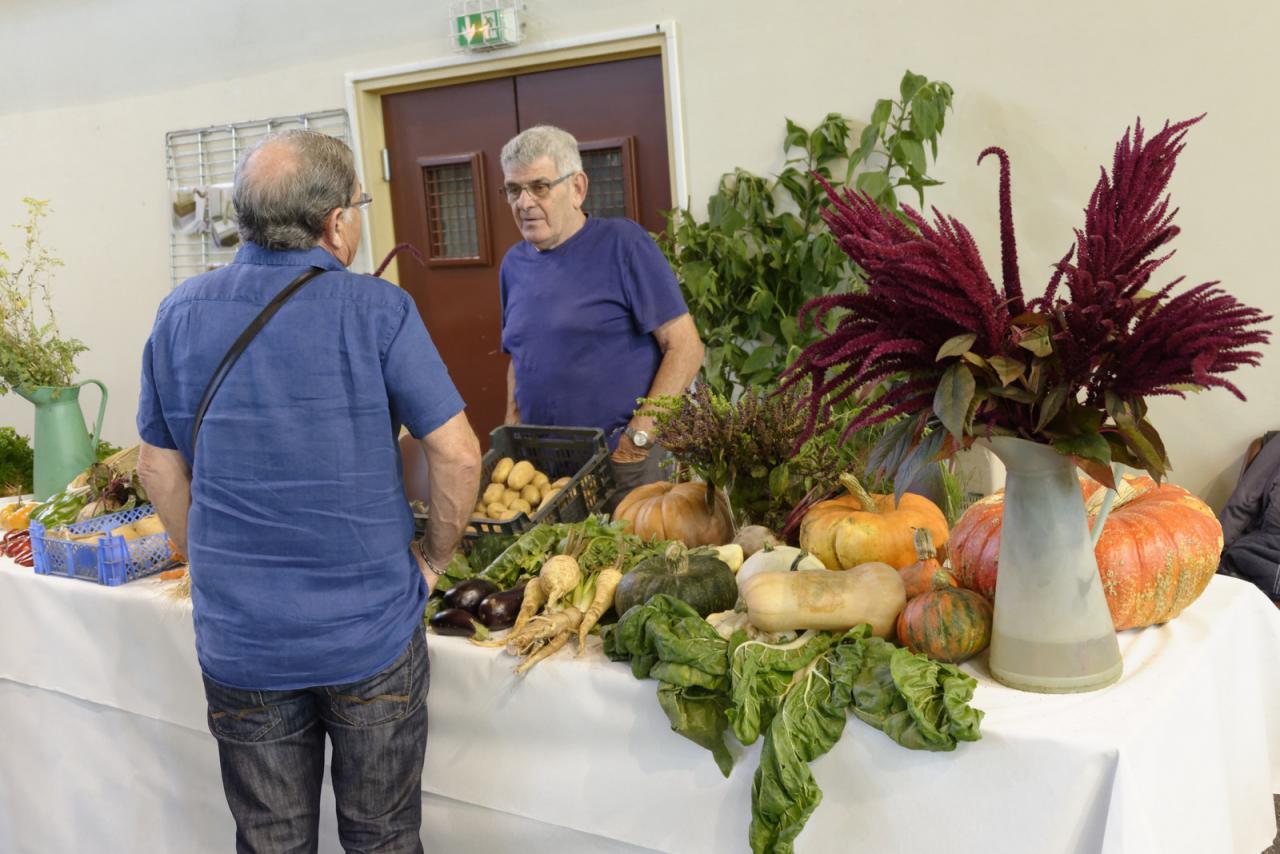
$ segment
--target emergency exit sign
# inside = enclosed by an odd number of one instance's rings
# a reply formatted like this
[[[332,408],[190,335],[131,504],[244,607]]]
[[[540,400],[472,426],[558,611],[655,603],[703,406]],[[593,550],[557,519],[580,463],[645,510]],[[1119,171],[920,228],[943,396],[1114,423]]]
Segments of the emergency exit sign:
[[[457,47],[466,50],[486,49],[517,44],[520,39],[520,30],[515,8],[495,8],[459,14],[454,18],[454,33]]]

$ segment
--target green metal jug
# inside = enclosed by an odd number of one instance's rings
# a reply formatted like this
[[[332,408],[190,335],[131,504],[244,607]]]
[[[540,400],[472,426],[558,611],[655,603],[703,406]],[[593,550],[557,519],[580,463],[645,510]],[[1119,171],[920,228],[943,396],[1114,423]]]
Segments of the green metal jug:
[[[94,462],[108,396],[106,386],[98,380],[87,380],[68,387],[45,387],[14,389],[20,395],[36,406],[34,453],[34,495],[37,500],[43,500],[63,490],[67,484]],[[81,386],[92,383],[101,389],[101,399],[96,422],[91,434],[86,428],[78,399]]]

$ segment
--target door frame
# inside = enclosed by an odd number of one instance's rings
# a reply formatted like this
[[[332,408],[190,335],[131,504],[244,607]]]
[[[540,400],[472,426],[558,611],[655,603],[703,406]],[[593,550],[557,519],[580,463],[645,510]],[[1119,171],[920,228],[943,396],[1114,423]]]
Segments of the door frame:
[[[396,245],[389,182],[382,179],[382,151],[387,147],[381,104],[384,95],[559,68],[585,65],[644,56],[660,56],[662,60],[668,141],[668,155],[673,205],[678,207],[685,203],[687,191],[683,114],[676,23],[670,19],[656,24],[521,46],[506,52],[451,56],[377,69],[345,74],[347,106],[351,121],[357,171],[374,202],[365,212],[362,243],[358,254],[359,264],[372,273],[375,263]],[[397,263],[393,259],[382,278],[399,285]]]

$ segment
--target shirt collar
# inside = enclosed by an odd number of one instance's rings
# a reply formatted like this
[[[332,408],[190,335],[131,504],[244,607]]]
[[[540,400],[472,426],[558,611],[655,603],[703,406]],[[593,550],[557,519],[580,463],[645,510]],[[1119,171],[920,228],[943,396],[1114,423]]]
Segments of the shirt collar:
[[[341,271],[345,268],[337,258],[326,249],[317,246],[306,249],[284,250],[273,250],[245,240],[237,252],[234,263],[273,266],[293,266],[302,267],[315,266],[325,270]]]

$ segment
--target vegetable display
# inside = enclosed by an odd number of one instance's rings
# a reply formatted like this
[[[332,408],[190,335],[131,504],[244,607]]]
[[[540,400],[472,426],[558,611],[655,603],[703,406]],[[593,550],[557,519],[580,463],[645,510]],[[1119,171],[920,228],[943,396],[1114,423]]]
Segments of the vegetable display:
[[[1221,526],[1209,506],[1182,488],[1168,483],[1159,486],[1148,476],[1122,477],[1116,498],[1094,551],[1116,631],[1171,621],[1199,596],[1216,572],[1223,541]],[[950,555],[954,574],[961,585],[994,599],[1004,494],[998,493],[973,504],[956,525]],[[1105,491],[1095,482],[1082,478],[1082,489],[1091,525],[1100,511]]]
[[[829,569],[844,569],[868,562],[884,562],[896,568],[909,566],[917,560],[913,529],[924,528],[929,531],[934,545],[941,548],[948,541],[948,529],[945,516],[940,508],[924,496],[907,493],[895,502],[893,495],[870,495],[852,476],[845,474],[840,478],[848,494],[815,504],[805,516],[800,529],[800,547],[816,555]]]
[[[871,636],[865,625],[840,633],[810,631],[785,646],[749,640],[739,631],[726,640],[688,605],[664,594],[626,612],[605,634],[605,653],[614,660],[629,661],[635,677],[659,680],[658,699],[674,730],[710,751],[726,777],[734,764],[724,736],[730,729],[742,744],[765,738],[752,789],[752,819],[748,837],[752,852],[792,852],[799,833],[823,797],[807,764],[828,751],[841,738],[849,712],[907,748],[952,751],[960,740],[977,741],[982,713],[968,705],[977,682],[952,665],[934,662]]]

